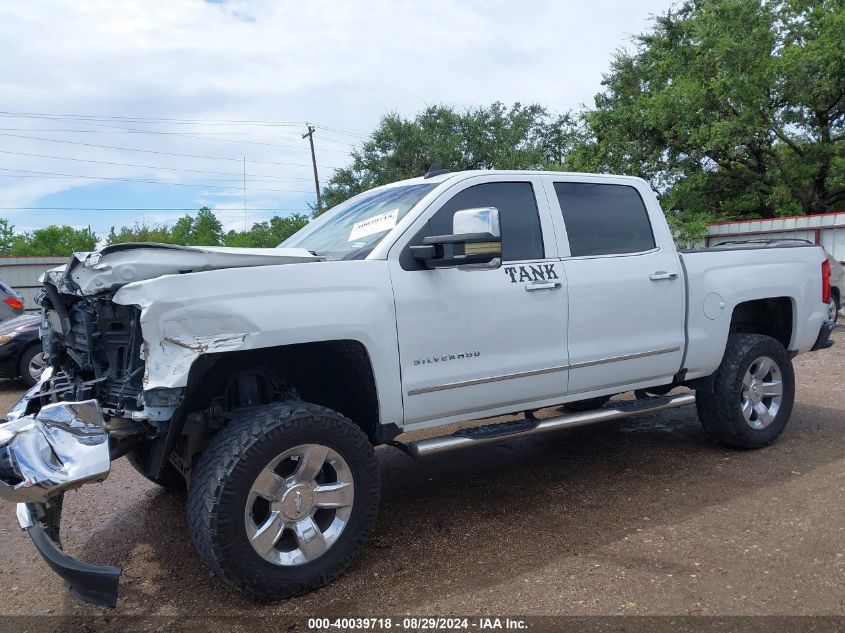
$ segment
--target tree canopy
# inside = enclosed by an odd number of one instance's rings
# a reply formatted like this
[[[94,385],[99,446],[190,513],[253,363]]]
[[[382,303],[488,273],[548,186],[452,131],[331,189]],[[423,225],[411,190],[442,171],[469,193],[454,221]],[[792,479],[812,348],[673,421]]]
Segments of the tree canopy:
[[[500,103],[463,111],[446,105],[430,106],[411,119],[393,113],[385,115],[345,168],[338,170],[323,189],[323,198],[330,206],[373,186],[424,174],[436,162],[453,170],[495,168],[536,168],[637,175],[647,179],[658,193],[674,227],[690,240],[706,230],[707,221],[828,212],[844,206],[845,194],[845,4],[840,0],[690,0],[653,18],[651,28],[615,55],[592,108],[556,115],[538,104],[506,106]]]
[[[20,233],[15,232],[14,227],[5,219],[0,219],[0,255],[9,256],[36,256],[67,255],[75,251],[89,251],[94,249],[98,240],[97,236],[88,229],[79,229],[65,225],[52,225],[42,228]]]
[[[198,210],[196,215],[187,214],[178,219],[171,228],[166,225],[149,225],[145,223],[136,223],[132,226],[123,226],[117,231],[113,226],[106,240],[107,245],[125,242],[154,242],[185,245],[248,247],[272,248],[277,246],[305,225],[309,219],[305,214],[295,213],[284,217],[275,215],[269,221],[255,222],[249,230],[224,232],[222,223],[212,210],[206,207]],[[0,241],[2,241],[2,227],[0,227]]]
[[[330,207],[364,190],[398,180],[422,175],[433,165],[438,163],[453,170],[476,169],[539,169],[558,162],[572,150],[574,144],[580,137],[576,119],[571,114],[553,115],[545,108],[538,105],[513,104],[510,108],[498,102],[489,106],[473,108],[463,111],[444,105],[428,107],[411,120],[393,112],[383,116],[378,126],[360,148],[353,151],[351,164],[337,171],[321,192],[323,200]]]
[[[112,227],[104,241],[106,245],[128,242],[153,242],[171,244],[213,246],[257,247],[270,248],[275,247],[305,225],[310,217],[298,212],[284,217],[274,216],[268,221],[257,222],[247,231],[230,230],[224,233],[222,223],[209,208],[201,208],[195,215],[187,214],[175,222],[173,226],[137,222],[130,226]],[[73,252],[94,250],[100,242],[100,238],[88,229],[77,229],[73,227],[53,225],[27,232],[17,232],[7,219],[0,218],[0,256],[27,256],[31,255],[54,256],[67,256]]]
[[[652,30],[636,37],[633,51],[618,52],[604,81],[605,89],[596,96],[594,109],[583,114],[592,138],[581,154],[582,166],[597,171],[617,171],[646,177],[663,196],[663,205],[670,209],[712,213],[726,219],[829,212],[845,201],[845,4],[838,0],[766,2],[751,0],[695,0],[655,18]]]

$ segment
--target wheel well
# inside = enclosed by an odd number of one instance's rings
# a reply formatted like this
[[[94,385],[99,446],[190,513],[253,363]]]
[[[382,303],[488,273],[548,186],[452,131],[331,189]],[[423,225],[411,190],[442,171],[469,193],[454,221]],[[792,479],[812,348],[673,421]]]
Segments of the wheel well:
[[[204,410],[218,400],[225,409],[266,402],[268,398],[283,399],[295,398],[328,407],[346,416],[362,429],[374,442],[378,439],[380,426],[378,401],[371,361],[365,347],[360,342],[352,340],[335,340],[220,353],[204,354],[192,365],[185,394],[183,410],[187,412]]]
[[[781,342],[785,349],[789,349],[793,331],[793,310],[791,298],[785,297],[779,297],[748,301],[739,304],[735,307],[732,317],[730,329],[730,333],[748,333],[768,335]]]

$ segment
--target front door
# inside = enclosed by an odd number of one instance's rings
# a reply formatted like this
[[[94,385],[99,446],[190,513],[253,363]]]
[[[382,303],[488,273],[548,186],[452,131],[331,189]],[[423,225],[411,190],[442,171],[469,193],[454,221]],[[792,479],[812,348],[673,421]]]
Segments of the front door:
[[[548,207],[539,180],[489,176],[462,182],[442,195],[391,251],[390,271],[395,297],[405,417],[405,425],[423,425],[520,410],[524,404],[559,398],[567,390],[568,358],[566,338],[567,304],[566,280],[557,253]],[[499,210],[502,239],[502,266],[494,269],[424,269],[410,257],[408,246],[422,242],[423,236],[452,234],[452,217],[457,210],[492,206]]]

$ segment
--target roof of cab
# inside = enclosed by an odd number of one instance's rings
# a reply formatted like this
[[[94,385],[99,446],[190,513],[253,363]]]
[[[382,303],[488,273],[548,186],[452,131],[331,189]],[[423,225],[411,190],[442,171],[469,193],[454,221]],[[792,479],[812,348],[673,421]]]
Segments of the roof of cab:
[[[427,183],[438,184],[451,180],[455,180],[487,175],[531,176],[588,177],[592,179],[625,180],[640,182],[646,182],[641,178],[634,176],[610,174],[602,174],[582,172],[570,172],[546,170],[502,170],[490,169],[488,170],[465,170],[440,174],[426,178],[422,176],[394,182],[377,188],[385,188]]]

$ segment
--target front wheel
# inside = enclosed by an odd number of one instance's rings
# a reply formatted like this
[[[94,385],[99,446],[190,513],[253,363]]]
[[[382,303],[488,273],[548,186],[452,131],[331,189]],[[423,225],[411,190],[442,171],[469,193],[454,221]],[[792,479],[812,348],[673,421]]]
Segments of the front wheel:
[[[146,465],[149,460],[150,445],[142,445],[129,452],[126,456],[128,461],[133,468],[146,479],[162,487],[169,492],[184,492],[187,488],[186,480],[175,467],[170,462],[166,462],[160,474],[156,476],[151,476],[146,470]]]
[[[285,598],[310,591],[335,579],[353,562],[367,542],[374,528],[379,500],[379,470],[373,447],[364,433],[348,419],[330,409],[306,403],[285,402],[249,408],[213,437],[194,468],[188,499],[188,515],[191,537],[202,559],[224,582],[251,598],[262,601]]]
[[[697,391],[696,398],[698,417],[708,434],[721,443],[738,448],[759,448],[770,444],[781,434],[789,419],[793,406],[795,389],[793,368],[788,354],[780,342],[769,336],[750,334],[730,335],[722,362],[716,373],[713,392]]]

